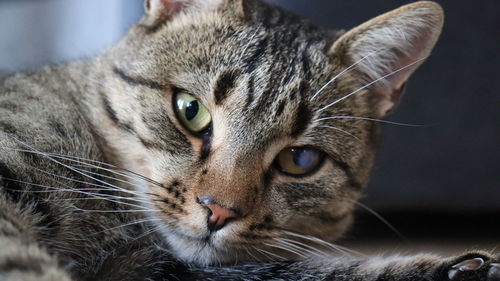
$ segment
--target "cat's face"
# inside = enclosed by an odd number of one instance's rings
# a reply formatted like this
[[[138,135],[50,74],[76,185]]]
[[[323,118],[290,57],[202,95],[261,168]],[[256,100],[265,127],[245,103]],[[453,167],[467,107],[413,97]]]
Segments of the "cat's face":
[[[147,1],[148,15],[107,58],[112,60],[114,79],[108,81],[109,88],[104,103],[111,107],[116,128],[104,133],[109,140],[116,156],[123,166],[143,174],[162,185],[137,182],[136,187],[144,193],[156,224],[181,259],[207,264],[240,260],[269,259],[272,252],[282,256],[293,253],[293,241],[308,242],[294,233],[317,236],[330,241],[337,238],[349,224],[353,207],[367,181],[373,157],[377,123],[352,117],[379,118],[392,107],[402,83],[389,81],[377,91],[368,88],[346,97],[372,80],[371,74],[357,70],[344,73],[325,87],[330,79],[343,71],[357,59],[349,48],[356,45],[355,36],[342,37],[315,27],[307,22],[260,2],[222,1],[207,1],[202,3],[158,1]]]

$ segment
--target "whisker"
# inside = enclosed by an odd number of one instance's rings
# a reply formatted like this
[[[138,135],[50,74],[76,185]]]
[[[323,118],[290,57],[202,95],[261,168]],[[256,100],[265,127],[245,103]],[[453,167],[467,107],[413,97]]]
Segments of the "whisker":
[[[91,164],[83,162],[76,160],[65,158],[58,156],[56,157],[62,159],[63,159],[77,163],[87,167],[94,168],[96,169],[105,171],[117,175],[134,180],[139,180],[139,179],[157,186],[162,187],[164,185],[144,176],[134,172],[128,170],[113,166],[115,168],[105,168]],[[111,179],[113,179],[126,183],[130,184],[130,182],[121,180],[122,179],[114,178],[116,177],[104,176]]]
[[[331,116],[329,117],[320,118],[316,120],[315,121],[315,122],[319,122],[327,120],[336,119],[356,119],[369,121],[373,121],[390,124],[395,125],[411,127],[425,127],[430,125],[425,125],[411,124],[396,122],[379,119],[363,117],[351,116]]]
[[[112,191],[110,190],[117,191],[121,191],[121,192],[133,195],[140,197],[141,195],[140,193],[126,189],[120,188],[115,188],[108,185],[102,185],[76,179],[52,173],[32,166],[29,166],[30,168],[45,174],[70,181],[73,182],[80,183],[86,185],[98,187],[102,188],[104,189],[96,189],[94,190],[108,191]]]
[[[130,226],[137,224],[147,223],[150,222],[161,221],[161,219],[157,218],[156,219],[152,218],[148,218],[150,219],[145,219],[136,221],[129,223],[113,227],[102,230],[103,231],[96,232],[90,235],[96,235],[101,233],[110,231],[125,227]]]
[[[69,165],[67,165],[59,161],[54,159],[46,154],[35,149],[29,145],[21,141],[16,138],[11,136],[11,138],[23,145],[26,146],[42,156],[47,159],[77,173],[101,183],[118,189],[122,189],[120,187],[111,184],[91,176],[85,173],[80,171]]]
[[[285,260],[285,258],[281,256],[265,250],[258,248],[255,246],[253,246],[254,249],[264,255],[268,258],[274,262],[276,262],[276,261],[273,257],[277,258],[279,260]]]
[[[113,177],[107,176],[100,173],[88,171],[75,167],[77,170],[88,174],[98,176],[102,178],[106,178],[111,180],[124,183],[128,185],[133,185],[131,182],[120,179]],[[116,186],[117,190],[127,193],[130,193],[135,195],[139,195],[139,193],[135,193],[132,191],[131,191],[128,189],[118,186]]]
[[[335,76],[331,79],[323,86],[312,96],[310,100],[312,101],[313,100],[324,90],[333,82],[344,74],[349,72],[357,66],[366,59],[380,51],[381,50],[377,50],[363,57],[356,62],[352,64],[348,67]]]
[[[380,81],[397,73],[414,65],[424,60],[426,58],[421,58],[409,64],[379,78],[369,83],[346,95],[327,105],[318,110],[318,112],[321,112],[338,103],[346,99],[363,90]]]
[[[111,164],[99,161],[82,158],[58,154],[48,153],[52,155],[56,155],[59,158],[74,162],[94,168],[102,170],[136,180],[137,177],[143,180],[158,186],[162,187],[164,185],[145,176],[123,168],[121,168]],[[79,160],[83,160],[100,164],[109,167],[109,169],[81,161]],[[135,178],[130,175],[136,176]]]
[[[294,240],[285,238],[275,238],[278,240],[283,242],[284,243],[291,244],[301,248],[302,249],[314,255],[321,256],[328,256],[328,254],[321,250],[310,245],[303,243],[299,241]]]
[[[94,197],[88,198],[69,198],[47,199],[42,199],[45,201],[55,202],[60,201],[73,201],[96,200],[101,200],[109,198],[113,199],[117,199],[128,200],[137,202],[142,203],[150,203],[147,201],[142,201],[129,197],[125,197],[112,195],[108,195],[99,193],[86,192],[82,194],[85,194]],[[68,192],[83,193],[81,192],[75,192],[76,189],[53,189],[55,190],[35,191],[28,191],[26,192],[33,193],[55,193],[60,191],[64,192]],[[125,203],[127,202],[121,202],[120,200],[120,204]],[[139,206],[141,205],[131,205],[134,206]],[[146,207],[142,206],[141,207],[145,208]],[[81,188],[80,191],[82,190]]]
[[[321,125],[323,126],[319,126],[323,128],[328,128],[333,129],[337,131],[339,131],[348,135],[354,138],[359,141],[361,140],[356,136],[342,129],[332,126],[326,125]]]
[[[142,234],[139,236],[131,240],[134,241],[135,241],[147,236],[153,233],[160,231],[163,227],[161,226],[157,226],[150,230],[145,232],[146,233]]]
[[[94,191],[97,189],[69,189],[55,188],[51,188],[51,190],[27,190],[23,191],[8,189],[13,192],[28,193],[49,193],[66,192],[70,192],[88,195],[93,197],[89,198],[65,198],[50,200],[52,199],[42,199],[48,201],[68,201],[91,200],[104,200],[116,203],[127,205],[134,207],[141,207],[146,208],[142,206],[119,201],[110,200],[109,198],[114,199],[119,199],[128,200],[145,203],[149,203],[150,202],[136,200],[130,197],[125,197],[110,195],[106,195],[101,193],[85,192],[86,191]],[[29,185],[35,185],[34,183]],[[28,182],[24,184],[29,184]],[[50,187],[45,187],[48,188]]]
[[[410,242],[408,238],[406,237],[399,231],[395,227],[379,214],[375,211],[369,207],[357,201],[352,201],[354,204],[362,208],[367,211],[378,219],[392,231],[401,239],[405,241],[406,242]]]
[[[329,248],[347,255],[351,255],[352,254],[360,256],[365,256],[365,255],[361,253],[342,246],[325,241],[319,238],[313,236],[296,233],[288,230],[282,230],[282,232],[288,235],[293,236],[314,242],[319,243],[317,244],[323,245]]]
[[[71,192],[83,194],[90,196],[99,198],[103,200],[111,202],[125,205],[137,208],[144,208],[143,206],[129,203],[111,199],[108,199],[113,196],[105,196],[102,194],[95,193],[82,191],[77,189],[65,188],[62,189],[57,187],[47,186],[28,182],[24,181],[16,180],[8,178],[2,178],[11,181],[20,183],[33,186],[45,188],[55,190],[51,192],[61,191],[66,192]],[[26,192],[43,193],[48,193],[48,191],[32,191],[9,189],[10,190],[14,192],[18,192],[22,193]]]
[[[95,200],[102,200],[103,198],[94,197],[90,198],[87,198],[79,197],[77,198],[63,198],[55,199],[51,200],[51,199],[46,200],[44,199],[46,201],[56,202],[59,201],[85,201],[90,200],[88,201]],[[124,197],[116,196],[111,197],[110,195],[111,198],[119,199],[128,200],[145,203],[150,203],[147,201],[140,201],[133,198]],[[55,191],[46,191],[46,193],[53,193],[57,191]]]
[[[147,182],[151,183],[158,186],[163,187],[161,183],[155,181],[142,175],[129,170],[123,168],[117,167],[111,164],[95,160],[65,155],[54,153],[45,152],[41,152],[34,150],[28,150],[13,148],[7,148],[15,151],[31,153],[36,154],[47,155],[51,156],[55,158],[62,159],[76,163],[78,163],[90,167],[105,171],[125,177],[132,179],[137,180],[137,177]],[[81,161],[79,160],[83,160],[103,165],[109,167],[109,169]],[[136,176],[136,177],[132,177],[131,175]]]
[[[256,262],[260,262],[262,260],[258,258],[253,255],[248,247],[244,247],[244,249],[249,256],[255,260],[252,261]]]
[[[86,213],[142,213],[161,212],[158,210],[146,210],[140,209],[142,210],[93,210],[83,209],[76,207],[74,207],[75,210],[80,211]]]
[[[275,248],[283,250],[287,252],[289,252],[295,255],[305,259],[307,256],[301,253],[294,250],[293,248],[287,247],[285,245],[277,243],[263,243],[263,245],[264,245]]]

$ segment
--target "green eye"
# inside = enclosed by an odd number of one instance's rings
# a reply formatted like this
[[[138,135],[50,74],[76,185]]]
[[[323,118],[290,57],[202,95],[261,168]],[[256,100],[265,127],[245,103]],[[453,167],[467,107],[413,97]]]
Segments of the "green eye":
[[[297,177],[308,175],[318,169],[321,165],[323,161],[324,157],[323,153],[315,149],[306,147],[294,147],[290,148],[287,148],[281,151],[277,157],[275,163],[279,170],[285,174]]]
[[[200,133],[207,129],[210,125],[212,121],[211,115],[207,109],[197,98],[192,95],[185,93],[178,93],[175,98],[175,106],[177,117],[185,128],[194,133]]]

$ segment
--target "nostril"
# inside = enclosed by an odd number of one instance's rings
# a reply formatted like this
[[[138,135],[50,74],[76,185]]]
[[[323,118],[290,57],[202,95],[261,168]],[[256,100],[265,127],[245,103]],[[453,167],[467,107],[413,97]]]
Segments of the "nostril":
[[[210,219],[213,213],[211,209],[207,207],[206,206],[207,212],[207,219],[211,220]]]
[[[207,219],[207,226],[210,232],[215,232],[221,229],[225,226],[225,222],[224,224],[217,224],[217,223],[210,220],[210,215]]]
[[[203,198],[201,199],[197,198],[197,202],[205,207],[208,211],[207,216],[207,223],[208,229],[212,232],[218,231],[224,227],[229,221],[233,220],[238,217],[237,213],[230,209],[222,207],[218,204],[214,203],[214,201],[209,198]]]
[[[237,216],[235,212],[229,209],[225,208],[222,207],[216,204],[208,204],[204,206],[207,207],[209,211],[207,218],[208,220],[208,226],[211,231],[215,231],[219,230],[225,226],[232,219],[236,218]]]

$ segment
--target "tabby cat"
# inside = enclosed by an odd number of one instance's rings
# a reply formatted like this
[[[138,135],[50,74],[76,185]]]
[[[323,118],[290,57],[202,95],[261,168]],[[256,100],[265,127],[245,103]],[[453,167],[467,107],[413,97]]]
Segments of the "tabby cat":
[[[14,75],[0,82],[0,280],[24,281],[71,280],[337,280],[500,280],[499,258],[484,252],[469,253],[459,257],[445,258],[433,255],[377,257],[365,257],[327,242],[337,239],[350,224],[354,206],[369,178],[380,119],[387,115],[399,101],[409,77],[430,53],[441,32],[444,17],[440,6],[432,2],[417,2],[378,17],[347,32],[327,30],[260,0],[150,0],[145,3],[146,15],[117,46],[95,58]]]

